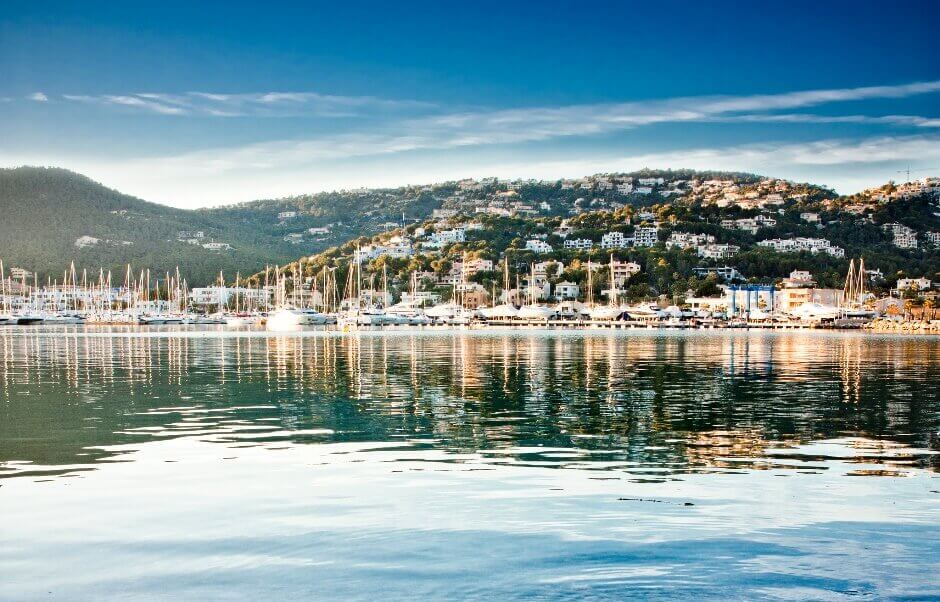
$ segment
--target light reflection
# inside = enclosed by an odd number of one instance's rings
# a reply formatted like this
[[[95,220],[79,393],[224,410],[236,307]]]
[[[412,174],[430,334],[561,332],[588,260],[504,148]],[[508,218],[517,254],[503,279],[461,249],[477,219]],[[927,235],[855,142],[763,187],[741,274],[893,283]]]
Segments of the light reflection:
[[[561,467],[573,466],[565,457],[536,451],[540,447],[590,452],[577,460],[577,468],[612,469],[648,474],[780,466],[795,446],[852,435],[870,446],[892,444],[908,451],[892,458],[855,447],[858,457],[894,474],[911,467],[938,468],[934,453],[940,410],[930,385],[938,375],[938,343],[933,339],[799,333],[692,333],[398,332],[316,332],[270,336],[265,333],[194,330],[176,333],[125,328],[9,330],[0,335],[1,476],[23,473],[30,464],[66,467],[108,459],[111,446],[157,438],[218,436],[220,441],[265,443],[286,439],[299,444],[333,441],[388,441],[403,437],[456,454],[501,450],[511,457]],[[807,462],[825,461],[825,456],[800,456]],[[876,467],[857,474],[878,474]]]

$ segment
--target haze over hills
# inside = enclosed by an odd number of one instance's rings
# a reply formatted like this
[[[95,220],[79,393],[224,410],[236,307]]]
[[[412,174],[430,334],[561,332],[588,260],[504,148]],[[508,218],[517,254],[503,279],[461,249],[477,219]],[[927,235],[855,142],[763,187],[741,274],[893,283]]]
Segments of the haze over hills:
[[[161,274],[178,268],[193,286],[209,283],[223,270],[230,281],[237,271],[246,276],[272,264],[282,264],[333,248],[326,256],[338,258],[338,247],[364,236],[363,241],[381,241],[388,230],[413,236],[418,223],[434,228],[429,220],[434,212],[438,229],[470,220],[481,221],[503,242],[478,240],[441,249],[443,259],[454,259],[467,250],[493,259],[529,235],[551,236],[562,219],[574,220],[576,236],[591,236],[596,244],[607,231],[632,232],[645,208],[645,221],[661,221],[663,240],[674,230],[712,234],[718,243],[736,244],[745,249],[741,259],[729,263],[753,262],[767,253],[747,254],[760,239],[792,236],[827,237],[850,255],[880,256],[885,269],[912,269],[937,255],[926,237],[940,226],[932,200],[912,202],[909,189],[891,185],[859,195],[840,197],[824,187],[765,178],[751,174],[678,170],[646,170],[629,174],[597,175],[574,180],[504,182],[492,178],[388,189],[360,189],[264,200],[208,209],[184,210],[151,203],[108,188],[74,172],[53,168],[26,167],[0,170],[0,257],[7,267],[21,267],[56,279],[73,259],[78,267],[96,273],[99,267],[121,273],[127,263]],[[880,224],[890,220],[911,226],[923,239],[919,249],[903,249],[893,246]],[[719,226],[722,219],[751,219],[759,215],[775,216],[780,224],[754,232]],[[836,275],[848,259],[819,257],[815,262]],[[799,217],[803,211],[820,215],[820,223],[807,223]],[[755,276],[766,276],[783,264],[756,269]],[[560,239],[553,239],[559,259],[567,257]],[[626,215],[633,217],[632,226],[623,222]]]

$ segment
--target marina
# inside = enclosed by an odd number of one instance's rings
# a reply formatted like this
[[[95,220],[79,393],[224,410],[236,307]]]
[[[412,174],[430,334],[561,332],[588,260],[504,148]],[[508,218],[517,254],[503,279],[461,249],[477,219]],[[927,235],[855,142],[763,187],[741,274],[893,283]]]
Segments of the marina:
[[[136,277],[128,265],[123,285],[114,287],[111,274],[100,271],[95,281],[84,270],[79,277],[74,264],[63,275],[62,283],[50,281],[44,286],[6,277],[0,261],[0,326],[28,326],[40,324],[155,325],[222,324],[231,327],[263,326],[271,330],[289,330],[307,326],[337,325],[344,330],[375,327],[414,328],[453,326],[471,328],[506,327],[561,329],[715,329],[737,328],[781,330],[821,328],[940,333],[940,317],[924,314],[917,317],[877,312],[861,278],[865,265],[851,262],[839,305],[828,305],[811,300],[786,310],[774,307],[774,286],[725,286],[727,298],[695,299],[681,306],[651,301],[629,305],[619,302],[617,289],[610,289],[607,302],[594,302],[591,280],[596,270],[588,263],[588,291],[585,300],[565,300],[551,305],[539,301],[531,291],[520,297],[520,287],[511,288],[508,261],[504,265],[502,302],[498,304],[495,284],[491,304],[474,306],[466,294],[465,279],[453,284],[450,299],[434,303],[434,297],[419,289],[417,274],[412,274],[409,291],[400,292],[397,302],[383,270],[380,290],[372,286],[376,274],[370,274],[368,289],[359,259],[349,262],[345,285],[339,290],[334,269],[323,268],[318,276],[301,278],[295,269],[268,269],[250,281],[237,275],[233,284],[228,286],[222,273],[215,285],[191,290],[178,272],[151,281],[150,270],[141,270]],[[611,255],[610,276],[613,282],[615,261]]]

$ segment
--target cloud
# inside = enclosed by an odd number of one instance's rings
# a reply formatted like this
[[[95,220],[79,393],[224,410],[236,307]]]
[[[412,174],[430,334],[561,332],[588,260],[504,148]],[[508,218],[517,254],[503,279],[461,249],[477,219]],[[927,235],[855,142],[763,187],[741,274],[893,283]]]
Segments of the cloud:
[[[42,92],[35,92],[27,96],[28,99],[38,102],[48,102],[48,97]]]
[[[121,95],[64,95],[64,99],[107,107],[135,108],[142,111],[166,115],[225,117],[276,117],[299,116],[338,117],[356,116],[372,112],[377,113],[428,110],[436,107],[431,103],[409,100],[386,99],[370,96],[348,96],[328,95],[311,92],[275,92],[230,94],[199,92],[188,92],[181,94],[157,93],[137,93]]]
[[[686,97],[636,102],[587,104],[556,107],[532,107],[503,110],[483,109],[442,113],[438,105],[422,101],[389,99],[370,96],[345,96],[306,92],[221,93],[196,91],[179,94],[163,93],[143,93],[89,96],[65,95],[65,99],[166,115],[216,117],[376,117],[407,118],[397,126],[405,130],[418,130],[418,135],[450,139],[444,146],[535,141],[561,136],[590,135],[661,123],[713,121],[744,113],[768,113],[812,107],[825,104],[877,99],[895,99],[940,92],[940,80],[896,85],[798,91],[778,94]],[[929,122],[904,124],[902,115],[882,118],[884,124],[936,127]],[[800,121],[799,117],[768,117],[766,121]],[[846,123],[863,118],[842,118]]]
[[[325,143],[313,160],[309,148],[286,142],[224,150],[194,152],[157,158],[93,159],[85,157],[59,158],[52,163],[79,171],[124,192],[176,206],[195,207],[343,188],[394,186],[487,176],[551,179],[614,171],[628,171],[646,167],[739,170],[835,186],[840,192],[851,192],[881,183],[894,176],[894,171],[910,165],[927,167],[940,164],[940,135],[920,135],[830,139],[796,143],[769,142],[718,147],[705,146],[652,153],[595,153],[572,158],[564,154],[541,160],[523,157],[514,161],[484,153],[455,156],[437,154],[338,161],[328,154]],[[22,157],[0,157],[0,164],[11,165],[30,163]],[[33,163],[49,163],[48,158]]]
[[[940,81],[899,85],[803,91],[771,95],[687,97],[648,101],[492,110],[477,109],[443,113],[439,107],[415,101],[325,95],[311,92],[214,93],[192,92],[181,94],[149,93],[63,97],[71,101],[172,116],[273,116],[296,115],[335,116],[383,116],[366,127],[357,122],[351,129],[309,138],[265,140],[238,146],[189,150],[162,157],[118,157],[93,161],[78,157],[56,161],[145,198],[180,205],[203,205],[343,187],[427,182],[479,174],[550,177],[643,167],[679,167],[750,170],[784,177],[805,171],[823,175],[871,166],[870,183],[886,179],[883,165],[912,162],[930,165],[940,162],[940,136],[927,133],[940,126],[939,118],[914,115],[822,115],[800,112],[820,105],[878,98],[901,98],[940,91]],[[783,142],[676,149],[665,153],[614,155],[600,150],[583,152],[584,159],[537,161],[530,157],[517,162],[498,161],[500,146],[547,141],[555,138],[603,135],[660,123],[700,123],[863,124],[883,126],[894,134],[861,138],[834,138],[797,143]],[[542,144],[539,156],[560,156],[561,151]],[[459,150],[463,152],[415,152]]]

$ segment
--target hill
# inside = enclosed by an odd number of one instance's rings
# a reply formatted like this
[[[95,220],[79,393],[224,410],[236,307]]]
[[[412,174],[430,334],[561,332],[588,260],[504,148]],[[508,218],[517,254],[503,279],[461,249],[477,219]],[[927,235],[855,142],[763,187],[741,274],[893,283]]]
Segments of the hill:
[[[656,245],[614,248],[616,256],[670,270],[652,289],[679,289],[695,268],[728,264],[754,280],[780,278],[796,267],[816,270],[822,283],[833,284],[844,272],[849,258],[862,255],[890,281],[900,272],[931,277],[938,270],[931,232],[940,231],[936,200],[940,187],[935,181],[886,186],[843,198],[823,187],[741,173],[680,170],[648,170],[550,181],[481,179],[385,189],[344,190],[197,210],[175,209],[121,194],[83,176],[62,169],[25,167],[0,170],[0,256],[7,267],[16,266],[57,278],[73,259],[79,268],[122,270],[127,263],[159,273],[179,268],[193,286],[210,282],[222,269],[228,277],[256,272],[271,264],[284,264],[301,256],[308,272],[316,265],[343,263],[356,244],[380,244],[394,234],[406,237],[417,250],[435,231],[470,224],[463,242],[416,254],[407,261],[392,257],[370,257],[375,270],[383,263],[441,274],[465,253],[495,261],[508,255],[523,269],[529,260],[595,261],[610,253],[600,248],[604,233],[632,237],[638,228],[658,224]],[[769,240],[795,238],[825,240],[845,252],[845,258],[817,252],[781,253],[764,246]],[[711,236],[713,244],[739,247],[732,257],[713,258],[669,242],[673,233]],[[885,223],[897,223],[909,228],[920,244],[917,249],[898,248]],[[542,237],[553,251],[541,256],[524,249],[526,239]],[[565,238],[592,241],[592,250],[564,249]]]
[[[405,199],[405,203],[390,203],[385,192],[369,191],[381,198],[365,200],[359,192],[324,194],[198,210],[183,210],[152,203],[115,191],[74,172],[55,168],[25,167],[0,170],[0,257],[7,267],[21,267],[37,273],[41,279],[57,278],[73,259],[78,267],[96,272],[100,266],[120,274],[129,262],[137,269],[149,268],[158,274],[178,268],[195,285],[210,282],[223,269],[228,277],[239,271],[248,274],[270,264],[287,262],[302,252],[315,252],[362,233],[380,231],[381,224],[397,217],[397,225],[410,200],[402,191],[392,197]],[[435,203],[433,197],[415,201],[416,206]]]
[[[690,290],[699,294],[715,291],[716,278],[705,278],[702,268],[734,267],[748,282],[776,283],[795,270],[809,270],[819,286],[841,288],[851,258],[865,257],[872,289],[885,291],[903,277],[940,278],[940,182],[932,179],[920,184],[892,185],[844,198],[825,188],[741,174],[698,174],[687,172],[661,172],[636,175],[604,174],[578,180],[549,183],[529,182],[464,181],[458,184],[456,193],[446,199],[436,218],[378,235],[358,238],[290,264],[312,277],[325,267],[336,268],[335,280],[341,283],[355,251],[360,250],[364,273],[387,274],[392,289],[407,290],[410,273],[419,272],[426,288],[437,288],[445,298],[461,275],[461,262],[473,267],[462,272],[486,291],[502,287],[501,261],[508,259],[511,283],[517,274],[524,281],[533,264],[561,263],[563,270],[545,279],[552,284],[567,281],[586,286],[586,262],[607,263],[612,255],[618,261],[635,263],[639,271],[621,284],[632,298],[685,295]],[[604,272],[594,280],[598,292],[607,285]]]

